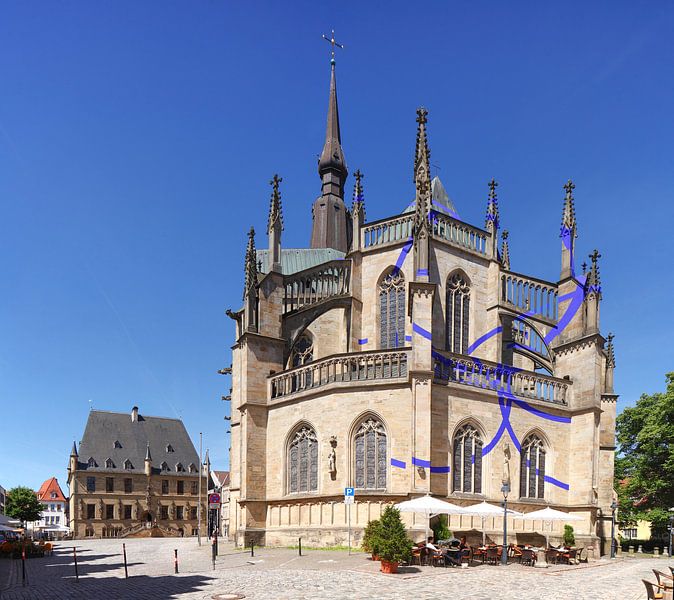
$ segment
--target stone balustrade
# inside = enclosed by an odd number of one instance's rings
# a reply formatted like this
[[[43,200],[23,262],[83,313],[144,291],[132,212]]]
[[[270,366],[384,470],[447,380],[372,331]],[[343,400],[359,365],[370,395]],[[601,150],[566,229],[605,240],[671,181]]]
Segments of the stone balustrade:
[[[556,321],[558,317],[557,294],[557,286],[553,283],[547,282],[510,272],[504,272],[501,277],[500,302],[515,307],[519,311],[541,316],[552,321]]]
[[[413,213],[393,218],[378,221],[363,226],[361,230],[361,244],[363,248],[367,248],[391,245],[411,238],[413,231]]]
[[[432,225],[432,233],[434,238],[442,240],[452,245],[458,246],[481,255],[486,256],[487,238],[491,235],[485,231],[467,224],[463,222],[441,213],[433,212]]]
[[[436,381],[451,383],[457,383],[474,387],[507,392],[515,396],[563,405],[568,405],[572,387],[571,381],[543,375],[528,371],[518,371],[514,368],[457,354],[446,352],[435,352],[434,367]]]
[[[314,389],[333,383],[369,382],[394,380],[407,378],[408,363],[408,351],[401,349],[373,351],[335,355],[311,363],[307,365],[286,371],[269,377],[269,398],[275,399],[299,392]]]
[[[310,305],[316,304],[327,299],[340,296],[348,296],[350,292],[350,284],[351,262],[347,260],[336,260],[327,262],[312,268],[284,277],[285,294],[283,314],[288,313]]]

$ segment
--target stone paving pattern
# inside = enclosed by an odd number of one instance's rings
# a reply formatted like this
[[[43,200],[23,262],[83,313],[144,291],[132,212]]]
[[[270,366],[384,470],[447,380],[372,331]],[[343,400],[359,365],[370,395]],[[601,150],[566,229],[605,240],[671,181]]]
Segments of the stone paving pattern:
[[[26,561],[28,583],[22,586],[21,561],[0,560],[0,596],[1,600],[132,599],[146,600],[187,599],[209,599],[218,594],[239,593],[250,599],[377,599],[381,600],[455,598],[478,600],[520,599],[589,600],[641,600],[647,598],[641,578],[653,580],[652,567],[667,571],[667,558],[620,558],[613,561],[604,560],[577,566],[556,566],[546,569],[510,565],[506,567],[481,565],[463,569],[454,568],[408,567],[400,575],[384,575],[378,572],[379,565],[360,552],[349,556],[346,551],[305,550],[302,557],[293,549],[255,549],[255,557],[222,542],[214,571],[212,567],[210,546],[204,539],[201,547],[192,539],[173,539],[86,540],[57,545],[53,556]],[[80,581],[76,584],[72,554],[73,543],[77,546]],[[124,578],[122,542],[126,543],[129,579]],[[180,574],[174,575],[173,548],[178,548]]]

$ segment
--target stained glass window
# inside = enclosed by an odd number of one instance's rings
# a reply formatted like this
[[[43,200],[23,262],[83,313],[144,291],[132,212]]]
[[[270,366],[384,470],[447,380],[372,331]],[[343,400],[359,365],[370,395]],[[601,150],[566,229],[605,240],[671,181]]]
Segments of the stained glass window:
[[[482,442],[480,434],[473,425],[465,425],[454,435],[453,452],[453,491],[467,493],[481,493],[482,464]]]
[[[379,286],[380,316],[380,347],[383,349],[401,347],[405,345],[405,284],[403,274],[397,269],[393,269],[384,279]]]
[[[318,487],[318,444],[314,430],[304,425],[295,434],[289,446],[288,457],[288,489],[290,493],[317,491]]]
[[[447,285],[446,306],[446,331],[447,335],[446,346],[447,350],[460,354],[465,353],[468,346],[470,303],[470,286],[461,274],[456,273],[448,279]]]
[[[355,487],[363,489],[385,489],[387,482],[387,443],[386,434],[383,424],[377,419],[369,417],[358,428],[355,437]]]
[[[522,444],[521,454],[520,477],[520,497],[527,498],[544,498],[545,458],[546,452],[542,441],[537,435],[529,435]]]

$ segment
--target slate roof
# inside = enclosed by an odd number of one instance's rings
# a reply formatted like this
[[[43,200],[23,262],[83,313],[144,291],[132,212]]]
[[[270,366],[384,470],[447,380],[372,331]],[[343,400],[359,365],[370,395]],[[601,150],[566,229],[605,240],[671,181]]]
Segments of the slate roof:
[[[431,207],[434,211],[448,215],[459,220],[459,216],[453,202],[446,191],[440,179],[437,176],[432,179],[431,185],[432,197],[432,205]],[[413,199],[403,212],[403,214],[414,212],[415,208],[415,200]]]
[[[166,462],[169,468],[164,473],[176,475],[176,463],[181,463],[185,470],[180,476],[197,476],[199,471],[199,457],[191,440],[181,420],[169,418],[138,415],[138,421],[132,422],[131,413],[121,413],[93,410],[89,414],[85,430],[78,453],[78,470],[135,473],[143,473],[148,442],[152,458],[152,470],[155,475],[161,473],[161,463]],[[127,459],[131,461],[133,469],[125,471],[124,464]],[[194,464],[196,470],[193,474],[189,472],[189,464]],[[94,458],[95,466],[88,467],[89,458]],[[111,459],[114,466],[106,467],[106,460]],[[166,451],[169,444],[173,451]]]
[[[334,260],[343,259],[346,253],[330,248],[301,248],[299,249],[281,249],[281,260],[282,274],[287,275],[291,274]],[[261,261],[262,265],[260,272],[266,273],[268,269],[268,249],[257,250],[256,256],[258,261]]]
[[[39,489],[37,493],[38,500],[49,500],[62,502],[66,501],[65,497],[56,478],[52,477],[44,482]],[[54,492],[56,496],[52,498],[51,495]]]

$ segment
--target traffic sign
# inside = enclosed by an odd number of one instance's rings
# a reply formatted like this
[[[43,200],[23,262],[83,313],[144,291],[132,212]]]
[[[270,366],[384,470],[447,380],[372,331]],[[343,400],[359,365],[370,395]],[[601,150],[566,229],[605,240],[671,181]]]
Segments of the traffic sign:
[[[351,487],[346,487],[344,493],[345,496],[355,496],[355,488]]]
[[[221,503],[221,499],[220,494],[216,493],[212,493],[208,495],[208,499],[209,505],[212,504],[219,504]]]
[[[354,504],[355,500],[355,489],[352,487],[347,487],[344,491],[344,503],[347,504]]]

